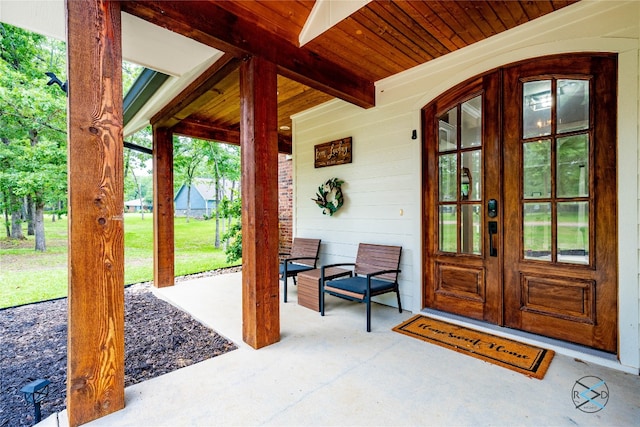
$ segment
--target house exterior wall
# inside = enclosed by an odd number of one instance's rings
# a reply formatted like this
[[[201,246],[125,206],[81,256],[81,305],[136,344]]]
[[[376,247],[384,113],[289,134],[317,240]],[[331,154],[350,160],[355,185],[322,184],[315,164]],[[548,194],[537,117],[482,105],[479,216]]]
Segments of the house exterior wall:
[[[570,52],[617,52],[619,64],[618,125],[619,357],[621,368],[637,373],[640,366],[640,289],[638,269],[640,255],[638,225],[638,125],[640,121],[638,113],[638,36],[640,24],[640,8],[637,2],[579,2],[554,13],[377,83],[376,107],[366,110],[335,100],[294,116],[294,235],[322,239],[320,263],[353,261],[359,242],[402,245],[400,285],[403,306],[414,312],[422,310],[421,253],[421,108],[443,92],[468,78],[503,65],[535,57]],[[353,163],[314,169],[314,145],[351,136],[353,140]],[[345,201],[343,208],[333,217],[324,216],[311,199],[320,184],[333,176],[344,180],[343,190]],[[392,297],[379,299],[394,306]],[[418,139],[411,139],[413,129],[417,131]]]
[[[199,193],[199,192],[192,188],[190,196],[190,202],[191,208],[190,213],[190,217],[201,217],[205,214],[211,214],[212,207],[214,206],[212,201],[210,201],[209,206],[206,206],[206,202]],[[183,185],[179,190],[174,200],[174,210],[176,216],[186,216],[187,208],[187,199],[188,187]]]

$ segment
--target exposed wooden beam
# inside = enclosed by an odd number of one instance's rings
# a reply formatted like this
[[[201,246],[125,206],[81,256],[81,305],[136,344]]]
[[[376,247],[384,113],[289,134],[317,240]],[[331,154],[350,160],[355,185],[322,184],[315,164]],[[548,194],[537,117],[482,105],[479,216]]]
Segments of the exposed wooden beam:
[[[375,107],[375,91],[374,82],[353,74],[340,65],[320,58],[310,50],[304,47],[299,47],[279,36],[257,26],[248,20],[225,9],[225,2],[195,1],[127,1],[123,2],[122,9],[126,12],[238,57],[249,55],[263,57],[278,66],[278,72],[284,76],[364,108]]]
[[[240,145],[240,132],[236,130],[222,128],[214,126],[196,120],[185,119],[170,129],[175,134],[200,139],[227,143],[234,145]],[[292,141],[290,137],[278,134],[278,152],[285,154],[292,154]]]
[[[214,126],[198,121],[186,119],[179,123],[171,129],[175,134],[198,139],[213,141],[223,142],[234,145],[240,145],[240,132],[236,130],[227,129]]]
[[[161,110],[151,118],[150,122],[153,126],[164,127],[171,127],[197,110],[199,106],[196,101],[203,96],[230,73],[237,69],[240,65],[240,61],[230,54],[225,54],[203,73]]]
[[[174,252],[174,210],[173,187],[173,136],[170,130],[153,126],[153,180],[154,190],[153,194],[154,248],[154,287],[161,287],[173,286],[175,277]]]
[[[67,413],[69,426],[77,426],[124,408],[124,233],[123,214],[124,204],[122,71],[120,2],[116,1],[79,1],[66,0],[69,93],[68,106],[69,253],[67,397]]]
[[[242,248],[243,270],[242,274],[243,330],[243,340],[254,348],[260,348],[277,342],[280,338],[278,256],[279,247],[278,224],[278,164],[277,141],[277,83],[276,66],[260,57],[255,57],[243,62],[240,71],[241,112],[242,216]]]

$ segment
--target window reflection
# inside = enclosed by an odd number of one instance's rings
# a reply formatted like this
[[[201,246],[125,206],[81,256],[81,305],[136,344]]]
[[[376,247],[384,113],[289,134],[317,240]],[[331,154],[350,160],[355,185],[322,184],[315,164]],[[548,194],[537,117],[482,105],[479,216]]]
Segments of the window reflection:
[[[465,205],[461,206],[461,248],[462,253],[481,255],[481,207],[477,204],[472,205]]]
[[[457,210],[455,205],[448,205],[439,207],[439,249],[443,252],[457,252]]]
[[[525,143],[523,147],[523,195],[525,199],[544,198],[550,197],[551,193],[551,144],[550,140],[543,140],[539,141]]]
[[[461,148],[475,147],[481,145],[482,138],[481,134],[482,128],[482,96],[478,96],[462,104],[461,143]]]
[[[457,197],[457,155],[455,154],[447,154],[439,156],[439,201],[455,201]]]
[[[561,79],[557,81],[557,133],[563,133],[571,131],[589,129],[589,81],[585,80],[565,80]]]
[[[567,263],[578,264],[589,264],[589,202],[568,202],[566,203],[558,203],[558,222],[557,226],[558,242],[558,261]]]
[[[453,150],[457,148],[457,108],[453,108],[439,118],[439,152]]]
[[[551,217],[551,203],[525,203],[523,207],[523,231],[524,255],[525,259],[551,261],[552,237],[551,228],[552,224]]]
[[[482,161],[481,150],[473,150],[471,151],[463,152],[461,156],[462,160],[462,168],[465,169],[468,175],[469,185],[469,191],[467,200],[480,201],[482,194]]]
[[[589,142],[587,134],[581,134],[557,139],[557,195],[564,198],[573,197],[587,197],[589,194]]]
[[[534,137],[550,135],[551,131],[551,109],[553,100],[551,92],[551,80],[543,80],[541,81],[527,82],[523,84],[523,138],[526,139]]]

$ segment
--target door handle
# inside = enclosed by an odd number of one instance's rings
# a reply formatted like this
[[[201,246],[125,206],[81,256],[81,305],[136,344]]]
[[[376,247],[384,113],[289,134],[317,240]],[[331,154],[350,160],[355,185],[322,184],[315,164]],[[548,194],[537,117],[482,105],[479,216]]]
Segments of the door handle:
[[[494,235],[497,235],[498,231],[498,225],[497,221],[489,221],[488,224],[489,243],[490,247],[489,255],[492,257],[497,257],[498,254],[497,247],[494,246]]]

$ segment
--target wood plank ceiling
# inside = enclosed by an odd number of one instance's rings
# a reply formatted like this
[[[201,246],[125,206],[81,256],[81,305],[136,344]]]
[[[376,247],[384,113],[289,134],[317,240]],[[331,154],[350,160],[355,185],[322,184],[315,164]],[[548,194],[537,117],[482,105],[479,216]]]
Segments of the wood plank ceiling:
[[[174,125],[182,122],[182,129],[201,129],[200,137],[206,136],[208,126],[219,139],[234,142],[239,129],[240,116],[238,64],[246,55],[260,55],[278,64],[278,120],[281,151],[290,151],[291,129],[291,115],[337,97],[366,108],[374,105],[374,83],[385,78],[467,46],[572,4],[578,0],[504,0],[441,1],[429,0],[372,1],[303,46],[298,45],[299,36],[314,6],[314,0],[253,1],[239,0],[209,1],[124,1],[122,10],[228,53],[229,66],[220,66],[206,79],[193,86],[166,107],[151,121]]]

